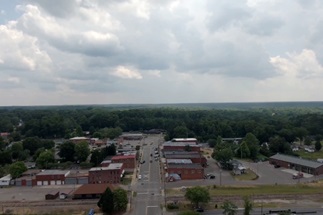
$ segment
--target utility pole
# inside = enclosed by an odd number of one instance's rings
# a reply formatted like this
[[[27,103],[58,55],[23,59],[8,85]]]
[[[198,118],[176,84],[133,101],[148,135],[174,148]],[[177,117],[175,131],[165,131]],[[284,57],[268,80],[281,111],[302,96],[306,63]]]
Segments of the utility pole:
[[[220,186],[222,186],[222,170],[220,168]]]

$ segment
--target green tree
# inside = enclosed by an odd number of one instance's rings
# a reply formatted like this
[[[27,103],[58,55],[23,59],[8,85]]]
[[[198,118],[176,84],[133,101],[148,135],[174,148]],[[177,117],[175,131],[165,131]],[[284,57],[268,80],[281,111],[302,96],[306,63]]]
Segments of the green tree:
[[[108,187],[105,191],[101,196],[100,199],[97,204],[98,206],[104,213],[111,214],[114,212],[114,195],[110,188]]]
[[[91,152],[90,164],[91,162],[94,166],[98,166],[102,161],[101,157],[101,153],[100,150],[97,149]]]
[[[250,215],[250,214],[253,209],[253,204],[249,197],[247,196],[245,196],[244,199],[244,213],[242,214],[246,215]]]
[[[12,158],[15,159],[19,159],[20,155],[22,154],[24,150],[23,145],[21,142],[17,142],[13,144],[12,143],[11,150]]]
[[[260,148],[259,141],[256,136],[252,133],[247,133],[244,139],[242,140],[246,142],[249,150],[249,154],[248,158],[249,157],[254,160],[258,157],[259,152]]]
[[[224,208],[223,214],[228,215],[235,215],[237,211],[237,206],[233,203],[227,200],[226,200],[221,207],[223,210]]]
[[[315,143],[315,149],[316,151],[320,151],[322,147],[320,140],[316,140]]]
[[[269,147],[270,151],[274,154],[276,153],[289,154],[291,153],[291,148],[290,144],[285,141],[285,139],[278,136],[276,136],[269,139]]]
[[[60,146],[59,156],[66,161],[74,161],[75,157],[74,158],[75,154],[75,150],[74,143],[73,143],[69,141],[68,141],[64,143]]]
[[[27,171],[27,167],[25,165],[22,161],[19,161],[14,163],[9,166],[9,172],[12,178],[14,179],[20,177],[23,172]]]
[[[189,188],[186,190],[185,197],[188,200],[193,204],[196,206],[194,207],[199,207],[199,203],[208,203],[210,200],[210,195],[208,189],[204,187],[197,186],[195,187]]]
[[[55,159],[54,158],[54,153],[50,150],[46,150],[42,152],[41,152],[37,159],[36,158],[36,163],[38,167],[42,168],[46,168],[46,169],[48,168],[48,164],[53,163],[54,163]]]
[[[111,146],[106,147],[107,153],[106,151],[107,155],[108,156],[112,156],[116,155],[116,148],[114,144],[109,145]]]
[[[231,148],[227,147],[229,148],[225,148],[215,152],[214,154],[214,158],[219,162],[224,169],[229,169],[229,161],[231,161],[233,157],[233,153]]]
[[[43,148],[44,147],[46,149],[51,149],[55,146],[55,142],[51,140],[41,140],[41,144]]]
[[[312,141],[310,137],[308,136],[307,135],[304,139],[304,144],[308,146],[310,146],[312,143]]]
[[[214,147],[216,144],[217,143],[216,139],[209,139],[207,142],[210,148],[214,148]]]
[[[237,157],[242,158],[249,158],[250,156],[250,152],[247,142],[243,141],[240,145],[237,155]]]
[[[82,142],[75,145],[75,156],[78,161],[81,162],[85,161],[88,157],[90,153],[90,151],[89,146],[87,142]]]
[[[117,188],[119,189],[114,190],[113,195],[114,199],[114,211],[118,212],[121,211],[125,211],[127,207],[128,202],[127,191],[121,188]]]
[[[45,151],[45,148],[42,147],[42,148],[37,149],[33,156],[33,160],[36,161],[40,154],[44,151]]]
[[[4,138],[0,137],[0,150],[4,150],[6,145],[6,144],[3,139]]]
[[[182,126],[178,126],[174,128],[174,135],[172,136],[179,138],[186,138],[188,137],[189,129],[184,125],[180,125]]]
[[[3,150],[5,151],[0,151],[0,166],[4,166],[6,164],[11,164],[12,162],[11,154],[10,150]]]
[[[27,138],[23,140],[22,145],[23,143],[23,148],[28,150],[30,151],[30,155],[33,156],[37,149],[40,148],[41,148],[41,140],[37,137],[27,137]]]

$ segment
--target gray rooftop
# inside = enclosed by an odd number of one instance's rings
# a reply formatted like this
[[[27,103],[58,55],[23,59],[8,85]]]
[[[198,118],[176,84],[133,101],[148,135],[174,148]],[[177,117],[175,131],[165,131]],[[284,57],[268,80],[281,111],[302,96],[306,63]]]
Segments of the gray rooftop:
[[[191,154],[196,155],[194,154],[198,155],[201,154],[197,151],[166,151],[162,153],[165,155],[193,155]]]
[[[124,163],[112,163],[107,167],[94,167],[89,170],[90,171],[97,171],[112,170],[121,169],[121,168],[123,164]]]
[[[304,159],[292,156],[280,154],[277,154],[270,157],[270,158],[278,160],[280,160],[291,163],[308,167],[313,168],[317,168],[321,166],[323,166],[323,164],[315,161]]]
[[[190,164],[193,162],[189,159],[167,159],[167,163],[170,164],[174,164],[172,163],[177,164]]]
[[[42,171],[36,175],[66,175],[70,173],[71,172],[67,170],[63,171],[65,170],[46,170]]]
[[[184,154],[166,154],[164,155],[166,159],[185,159],[196,158],[200,158],[202,157],[198,154],[186,154],[182,153]]]
[[[190,144],[186,142],[166,142],[162,144],[164,145],[162,146],[183,146],[190,145],[190,147],[200,147],[200,145],[196,144]]]
[[[190,164],[178,164],[171,163],[167,164],[167,167],[169,168],[173,168],[188,169],[203,169],[203,167],[199,164],[192,163]]]

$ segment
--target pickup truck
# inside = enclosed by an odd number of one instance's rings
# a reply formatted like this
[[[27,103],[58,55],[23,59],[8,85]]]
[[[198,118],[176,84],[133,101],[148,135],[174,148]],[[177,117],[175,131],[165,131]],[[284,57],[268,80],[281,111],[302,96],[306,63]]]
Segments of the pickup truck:
[[[294,173],[293,175],[293,179],[299,179],[304,177],[303,173],[299,172],[300,173]]]

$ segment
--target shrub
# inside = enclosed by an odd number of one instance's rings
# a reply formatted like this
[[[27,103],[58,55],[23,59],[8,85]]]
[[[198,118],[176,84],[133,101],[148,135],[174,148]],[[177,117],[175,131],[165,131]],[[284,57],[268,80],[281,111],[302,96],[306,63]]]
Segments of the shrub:
[[[179,209],[179,206],[178,205],[173,203],[169,203],[168,205],[167,203],[167,208],[171,210],[178,209]]]

